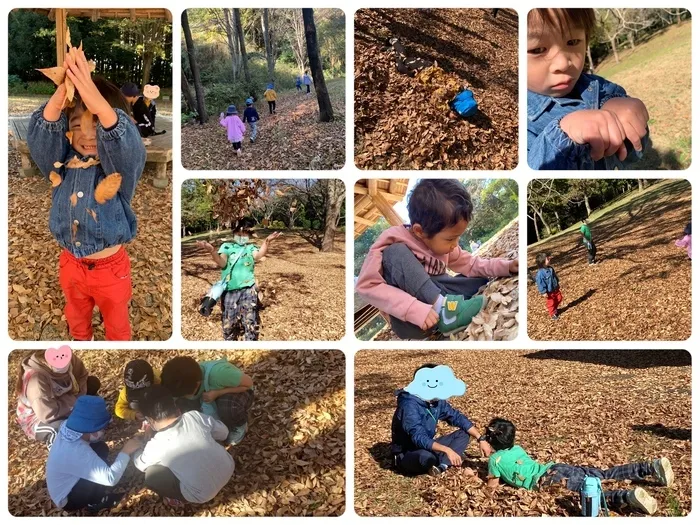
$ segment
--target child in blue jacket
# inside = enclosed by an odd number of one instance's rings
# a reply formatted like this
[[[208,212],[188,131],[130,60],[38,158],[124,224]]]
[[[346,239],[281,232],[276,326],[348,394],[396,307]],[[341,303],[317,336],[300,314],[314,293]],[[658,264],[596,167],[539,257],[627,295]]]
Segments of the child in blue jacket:
[[[563,299],[561,292],[557,275],[554,269],[550,265],[551,259],[551,255],[544,253],[539,253],[536,258],[536,262],[538,267],[538,271],[535,278],[539,293],[546,298],[546,305],[550,316],[552,320],[559,320],[559,315],[558,308]]]

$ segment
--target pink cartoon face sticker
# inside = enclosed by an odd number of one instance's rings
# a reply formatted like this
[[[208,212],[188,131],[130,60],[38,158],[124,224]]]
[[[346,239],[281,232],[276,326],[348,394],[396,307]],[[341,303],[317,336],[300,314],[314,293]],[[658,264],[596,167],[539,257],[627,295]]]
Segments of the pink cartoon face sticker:
[[[64,371],[69,367],[72,357],[72,350],[68,345],[63,345],[57,349],[55,348],[50,348],[46,350],[44,355],[47,363],[53,369],[59,371]]]
[[[145,97],[151,100],[154,100],[158,98],[160,93],[160,89],[159,86],[155,85],[146,84],[143,89],[143,93]]]

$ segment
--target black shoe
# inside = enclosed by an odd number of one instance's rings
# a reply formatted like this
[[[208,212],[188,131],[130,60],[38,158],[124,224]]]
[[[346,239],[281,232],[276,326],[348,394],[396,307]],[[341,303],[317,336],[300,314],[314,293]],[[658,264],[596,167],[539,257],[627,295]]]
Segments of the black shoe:
[[[118,505],[127,493],[123,492],[105,495],[98,503],[88,505],[86,508],[88,512],[94,513],[106,509],[110,509]]]
[[[199,312],[202,316],[208,317],[211,313],[214,307],[217,303],[217,301],[206,295],[202,300],[200,305]]]
[[[167,133],[167,130],[160,130],[162,131],[154,132],[154,135],[162,135]]]
[[[558,321],[560,318],[558,314],[554,314],[556,315],[551,316],[551,320],[556,321]]]

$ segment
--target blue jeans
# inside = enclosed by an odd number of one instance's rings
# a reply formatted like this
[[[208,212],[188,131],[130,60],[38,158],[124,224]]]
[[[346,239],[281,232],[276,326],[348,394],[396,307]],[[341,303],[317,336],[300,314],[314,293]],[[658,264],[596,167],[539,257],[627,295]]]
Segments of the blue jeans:
[[[409,475],[417,475],[427,473],[431,467],[442,464],[450,466],[451,464],[445,453],[419,449],[418,450],[408,451],[398,454],[397,461],[398,469],[403,473]],[[464,454],[470,439],[469,434],[463,430],[460,429],[452,433],[441,437],[436,440],[439,443],[450,448],[460,455]]]

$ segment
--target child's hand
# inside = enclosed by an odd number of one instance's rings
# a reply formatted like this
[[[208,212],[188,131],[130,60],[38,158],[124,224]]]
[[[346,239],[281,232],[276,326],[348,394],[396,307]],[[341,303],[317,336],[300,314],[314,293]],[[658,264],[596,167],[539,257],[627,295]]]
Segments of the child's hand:
[[[217,391],[207,391],[203,393],[201,398],[203,402],[208,403],[214,402],[217,398],[218,396],[216,392]]]
[[[220,119],[223,119],[224,117],[224,113],[222,113],[224,112],[220,113]]]
[[[45,106],[43,114],[43,118],[48,121],[54,122],[59,120],[62,111],[65,105],[66,100],[66,88],[65,84],[60,84]]]
[[[519,270],[519,263],[518,259],[516,259],[509,262],[509,272],[512,274],[517,274]]]
[[[215,251],[215,248],[209,243],[205,241],[196,241],[196,246],[201,249],[211,254]]]
[[[66,57],[67,70],[66,73],[75,86],[85,107],[94,115],[98,117],[103,127],[109,128],[115,125],[118,119],[114,110],[102,95],[93,81],[90,67],[83,51],[78,49],[75,60],[69,53]]]
[[[126,441],[121,450],[124,454],[130,455],[137,451],[143,444],[142,438],[138,437],[133,437]]]
[[[480,451],[481,451],[482,457],[488,457],[493,453],[493,449],[490,444],[486,441],[482,441],[478,443]]]
[[[281,232],[277,231],[278,232],[274,232],[267,237],[264,241],[266,243],[268,243],[278,238],[281,234]]]
[[[439,321],[439,317],[437,313],[432,309],[431,309],[428,314],[421,328],[423,330],[427,330],[434,327]]]
[[[461,466],[463,461],[461,456],[452,449],[448,447],[445,453],[450,462],[452,466]]]
[[[623,126],[616,114],[606,110],[579,110],[566,115],[560,122],[560,127],[576,144],[589,144],[591,149],[591,158],[595,161],[616,154],[622,162],[628,154],[624,143],[625,133]]]
[[[641,139],[647,134],[647,123],[649,119],[649,115],[646,107],[640,99],[632,98],[617,97],[611,99],[605,103],[602,109],[614,113],[620,121],[624,129],[626,137],[632,144],[636,151],[642,151],[642,146]]]

